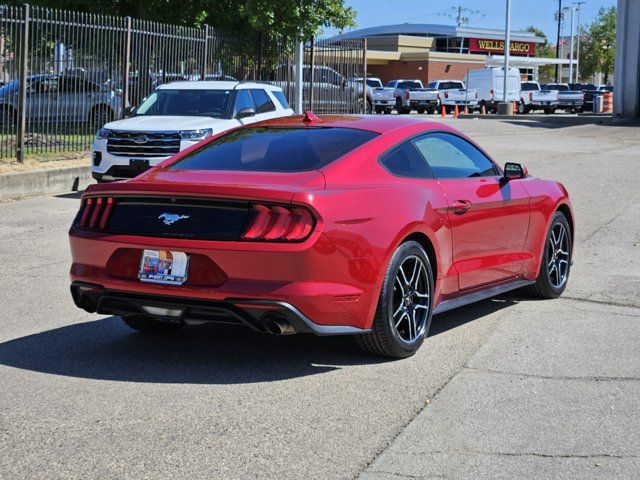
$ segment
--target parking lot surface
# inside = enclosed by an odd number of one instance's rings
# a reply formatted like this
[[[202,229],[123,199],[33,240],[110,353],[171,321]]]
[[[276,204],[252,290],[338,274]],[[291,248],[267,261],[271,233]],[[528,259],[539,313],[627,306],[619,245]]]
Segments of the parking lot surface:
[[[638,127],[587,125],[561,128],[541,122],[458,119],[449,121],[483,145],[500,162],[524,162],[532,175],[561,180],[571,194],[577,221],[575,262],[565,295],[557,301],[536,301],[512,294],[434,317],[431,335],[416,356],[402,361],[383,361],[360,354],[349,338],[273,337],[230,327],[201,326],[185,329],[170,338],[149,338],[130,330],[116,318],[86,314],[73,306],[68,290],[69,253],[66,233],[78,206],[78,195],[71,194],[0,204],[0,326],[0,478],[338,478],[387,479],[410,478],[636,478],[640,467],[640,191],[637,185],[640,138]]]

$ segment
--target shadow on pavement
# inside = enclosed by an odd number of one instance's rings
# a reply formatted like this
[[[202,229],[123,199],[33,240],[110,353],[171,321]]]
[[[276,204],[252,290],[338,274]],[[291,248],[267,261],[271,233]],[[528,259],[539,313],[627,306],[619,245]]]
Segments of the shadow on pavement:
[[[185,328],[170,336],[151,336],[132,331],[117,317],[108,317],[100,320],[75,324],[16,339],[0,344],[0,365],[58,375],[116,381],[164,383],[215,384],[259,383],[314,375],[332,371],[345,366],[373,364],[389,361],[361,354],[351,337],[316,337],[312,335],[297,335],[280,337],[257,333],[243,327],[216,325],[212,324]],[[499,299],[480,303],[434,317],[430,336],[437,335],[513,304],[510,300]],[[422,348],[428,348],[428,338]]]

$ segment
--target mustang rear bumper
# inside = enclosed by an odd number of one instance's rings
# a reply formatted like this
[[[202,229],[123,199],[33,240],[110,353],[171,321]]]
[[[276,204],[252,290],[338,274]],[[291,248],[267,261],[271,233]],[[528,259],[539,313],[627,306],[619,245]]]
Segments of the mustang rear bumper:
[[[105,289],[102,285],[82,282],[72,282],[71,292],[75,305],[90,313],[118,315],[149,315],[150,311],[154,312],[152,316],[169,322],[213,322],[243,325],[260,332],[269,331],[268,320],[279,320],[292,327],[290,333],[312,333],[318,335],[337,335],[366,333],[370,330],[350,326],[330,325],[320,325],[313,322],[295,307],[287,302],[273,300],[238,298],[228,298],[220,301],[142,294]]]

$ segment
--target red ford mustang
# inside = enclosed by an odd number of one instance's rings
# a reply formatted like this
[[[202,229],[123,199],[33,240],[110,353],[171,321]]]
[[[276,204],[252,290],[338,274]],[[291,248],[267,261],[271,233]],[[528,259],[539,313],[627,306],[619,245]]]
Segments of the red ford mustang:
[[[480,147],[450,126],[401,116],[329,116],[318,118],[310,114],[254,124],[223,133],[179,154],[130,181],[92,186],[83,195],[80,210],[70,231],[72,296],[77,306],[88,311],[121,316],[128,326],[144,332],[171,332],[185,325],[211,321],[239,324],[274,334],[305,332],[321,335],[352,334],[365,351],[394,358],[410,356],[420,347],[428,332],[432,315],[524,286],[535,296],[554,299],[564,291],[570,273],[574,220],[566,189],[557,182],[530,177],[523,166],[508,162],[503,170]]]

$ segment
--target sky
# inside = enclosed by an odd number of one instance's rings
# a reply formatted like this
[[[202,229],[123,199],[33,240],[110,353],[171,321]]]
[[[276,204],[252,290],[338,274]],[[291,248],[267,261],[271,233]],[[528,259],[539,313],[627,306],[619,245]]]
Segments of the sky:
[[[451,10],[459,5],[480,13],[472,17],[468,26],[504,29],[506,0],[403,0],[399,2],[388,0],[346,0],[345,4],[354,8],[358,12],[355,29],[383,25],[406,23],[455,24],[455,17],[450,19]],[[511,0],[511,30],[524,30],[531,25],[541,29],[547,36],[553,44],[557,35],[557,26],[554,15],[558,7],[558,0]],[[616,6],[617,0],[588,0],[581,8],[580,20],[581,24],[591,23],[596,16],[599,8]],[[328,37],[340,32],[328,28],[325,33]],[[563,6],[571,6],[575,0],[562,0]],[[569,36],[569,17],[568,15],[564,33]]]

